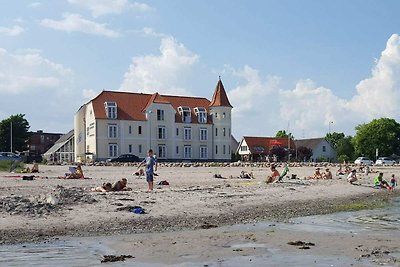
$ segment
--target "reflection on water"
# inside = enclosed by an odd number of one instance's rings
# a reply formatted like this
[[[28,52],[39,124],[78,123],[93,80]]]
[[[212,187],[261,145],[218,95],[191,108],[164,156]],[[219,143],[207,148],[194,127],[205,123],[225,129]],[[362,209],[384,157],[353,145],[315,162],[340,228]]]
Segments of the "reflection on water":
[[[43,243],[7,246],[0,246],[0,266],[99,266],[103,255],[116,253],[98,241],[105,238],[100,238],[78,238],[65,241],[58,241]],[[304,231],[317,231],[330,232],[347,231],[347,232],[400,230],[400,199],[397,199],[392,207],[385,209],[359,211],[355,212],[345,212],[328,215],[310,216],[293,219],[291,223],[273,225],[277,228]],[[271,266],[350,266],[355,260],[349,258],[323,255],[319,256],[303,254],[294,254],[265,248],[265,254],[254,256],[243,256],[204,262],[199,262],[199,255],[182,255],[187,262],[173,266],[207,266],[211,267],[234,266],[265,266],[266,262]],[[112,264],[110,266],[145,266],[165,267],[170,265],[147,263],[138,263],[134,259]],[[232,230],[250,227],[254,230],[259,229],[267,229],[271,224],[266,222],[253,225],[237,225],[228,227]],[[244,243],[231,246],[238,249],[253,247],[263,248],[263,244]],[[368,266],[366,262],[362,266]]]

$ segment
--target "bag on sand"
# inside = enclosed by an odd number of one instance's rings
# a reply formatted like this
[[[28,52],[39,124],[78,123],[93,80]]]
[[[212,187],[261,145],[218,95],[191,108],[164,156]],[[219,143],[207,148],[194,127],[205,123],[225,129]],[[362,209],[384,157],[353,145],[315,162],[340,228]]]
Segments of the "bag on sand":
[[[157,184],[160,185],[169,185],[169,182],[165,180],[163,181],[161,181]]]

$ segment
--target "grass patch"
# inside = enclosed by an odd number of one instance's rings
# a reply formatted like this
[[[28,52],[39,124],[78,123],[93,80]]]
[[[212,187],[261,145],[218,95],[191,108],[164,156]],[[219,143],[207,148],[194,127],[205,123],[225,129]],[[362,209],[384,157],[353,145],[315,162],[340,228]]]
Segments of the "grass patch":
[[[388,200],[389,199],[377,199],[379,200],[367,201],[357,201],[336,206],[336,210],[337,212],[344,211],[357,211],[361,210],[370,209],[384,208],[389,206],[390,204]]]
[[[10,168],[13,163],[13,161],[11,160],[1,160],[0,163],[0,171],[5,172],[9,172],[10,170]],[[25,164],[21,162],[20,162],[17,167],[14,171],[16,172],[20,172],[21,171],[25,168]]]

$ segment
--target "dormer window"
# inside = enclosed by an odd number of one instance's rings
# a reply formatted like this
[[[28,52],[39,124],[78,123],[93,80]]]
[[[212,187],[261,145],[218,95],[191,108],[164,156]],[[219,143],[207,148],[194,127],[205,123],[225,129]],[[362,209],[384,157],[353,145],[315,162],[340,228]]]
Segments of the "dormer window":
[[[198,122],[201,123],[207,123],[207,116],[206,109],[203,107],[197,107],[194,109],[196,116],[197,114]]]
[[[179,113],[182,117],[182,121],[185,123],[191,123],[191,109],[188,107],[181,106],[177,108]]]
[[[105,111],[107,118],[112,119],[117,119],[117,106],[116,102],[106,102],[104,103]]]

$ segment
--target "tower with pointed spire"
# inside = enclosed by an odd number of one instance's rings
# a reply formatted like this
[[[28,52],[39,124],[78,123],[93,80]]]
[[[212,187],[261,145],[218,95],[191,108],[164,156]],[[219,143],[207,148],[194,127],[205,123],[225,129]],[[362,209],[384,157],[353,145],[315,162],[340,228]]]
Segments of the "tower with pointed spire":
[[[226,161],[231,159],[231,113],[233,106],[231,105],[220,77],[215,89],[213,97],[209,106],[209,111],[213,121],[213,145],[212,143],[213,149],[213,159],[216,160]]]

